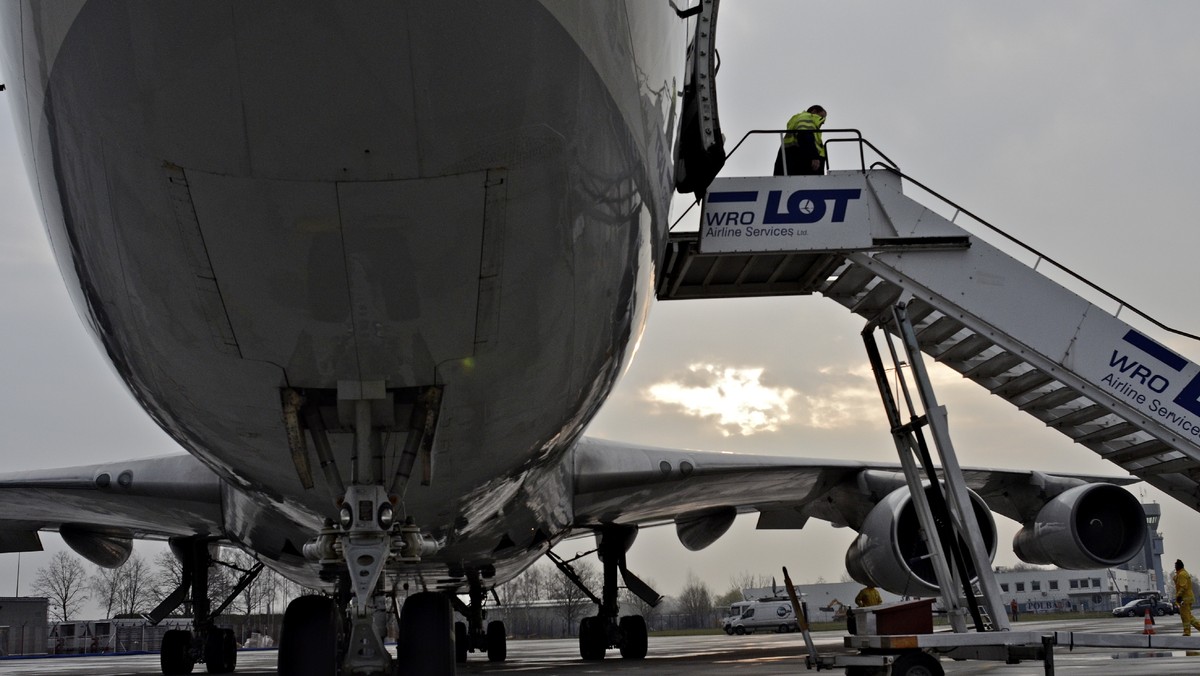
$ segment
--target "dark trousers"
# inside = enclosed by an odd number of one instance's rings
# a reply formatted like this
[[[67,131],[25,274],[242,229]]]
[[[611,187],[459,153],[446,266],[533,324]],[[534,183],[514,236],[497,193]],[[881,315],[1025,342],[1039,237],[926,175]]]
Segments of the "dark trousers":
[[[798,143],[783,146],[777,154],[774,166],[774,176],[791,175],[824,175],[824,162],[822,161],[818,169],[814,170],[812,166],[813,160],[820,159],[814,152],[807,149],[802,149]],[[784,161],[786,157],[787,172],[784,171]]]

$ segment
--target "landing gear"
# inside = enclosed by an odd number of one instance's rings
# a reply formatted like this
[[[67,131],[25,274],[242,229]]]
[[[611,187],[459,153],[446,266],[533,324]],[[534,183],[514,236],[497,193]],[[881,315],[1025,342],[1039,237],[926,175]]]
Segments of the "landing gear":
[[[411,594],[400,611],[398,657],[394,660],[384,644],[387,623],[395,603],[388,591],[389,574],[438,551],[442,544],[399,513],[399,499],[418,459],[422,460],[421,483],[428,486],[432,473],[432,447],[441,399],[441,387],[388,389],[384,381],[339,381],[337,391],[326,389],[302,390],[287,388],[281,393],[287,437],[297,475],[303,486],[315,486],[304,431],[308,432],[338,516],[302,547],[305,557],[320,564],[323,579],[339,581],[336,600],[313,597],[292,602],[285,619],[278,660],[280,675],[392,676],[395,672],[452,676],[457,655],[449,599],[436,591]],[[353,434],[349,482],[343,481],[329,436],[332,432]],[[398,465],[385,470],[385,436],[405,434]]]
[[[164,675],[171,676],[192,673],[195,663],[204,662],[209,674],[231,674],[236,669],[236,644],[232,630],[217,628],[214,620],[260,573],[263,566],[259,563],[249,570],[236,569],[243,574],[225,600],[216,610],[210,610],[208,595],[208,569],[215,561],[210,550],[213,543],[207,538],[197,537],[171,539],[169,546],[181,563],[181,584],[146,616],[153,624],[157,624],[178,607],[190,601],[193,618],[193,631],[171,630],[164,634],[160,655],[160,666]]]
[[[645,620],[641,615],[624,616],[618,619],[619,609],[617,598],[618,587],[617,578],[619,572],[627,589],[653,607],[663,598],[627,569],[625,555],[637,534],[637,526],[614,526],[605,527],[597,531],[597,553],[603,565],[603,583],[602,598],[598,598],[590,592],[568,562],[549,551],[547,555],[556,566],[599,606],[597,616],[584,618],[580,623],[579,636],[580,655],[585,661],[603,660],[609,647],[619,647],[623,659],[642,660],[647,655],[648,632]]]
[[[470,583],[468,593],[470,605],[462,603],[456,596],[450,598],[455,610],[467,619],[467,623],[455,622],[455,654],[457,663],[465,663],[469,652],[486,652],[490,662],[502,662],[506,660],[507,652],[507,634],[505,624],[499,620],[487,623],[485,633],[484,624],[487,615],[484,605],[487,593],[477,572],[473,572],[468,575]]]

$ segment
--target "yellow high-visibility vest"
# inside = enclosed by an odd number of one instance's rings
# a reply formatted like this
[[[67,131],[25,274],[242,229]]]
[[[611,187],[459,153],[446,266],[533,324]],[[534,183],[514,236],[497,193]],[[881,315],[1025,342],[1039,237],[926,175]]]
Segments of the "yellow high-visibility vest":
[[[813,140],[819,157],[826,158],[826,152],[820,129],[826,119],[816,114],[807,112],[803,112],[790,117],[786,128],[790,131],[811,131]],[[784,145],[794,145],[802,140],[799,134],[785,134]]]

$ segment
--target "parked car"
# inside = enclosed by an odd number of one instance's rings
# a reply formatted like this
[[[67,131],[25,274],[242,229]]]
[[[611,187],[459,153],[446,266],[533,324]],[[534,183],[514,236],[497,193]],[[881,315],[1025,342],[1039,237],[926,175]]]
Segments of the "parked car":
[[[1148,608],[1153,615],[1160,616],[1178,613],[1178,609],[1171,603],[1148,598],[1139,598],[1131,601],[1117,608],[1113,609],[1112,613],[1114,617],[1143,617]]]

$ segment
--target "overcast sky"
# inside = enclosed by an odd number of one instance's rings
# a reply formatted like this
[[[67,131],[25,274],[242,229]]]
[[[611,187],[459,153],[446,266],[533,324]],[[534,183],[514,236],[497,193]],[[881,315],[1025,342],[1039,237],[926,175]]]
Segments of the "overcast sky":
[[[817,102],[829,110],[828,128],[857,128],[914,177],[1160,320],[1184,331],[1200,333],[1195,301],[1200,230],[1194,197],[1200,184],[1200,43],[1192,34],[1200,22],[1200,2],[1003,2],[809,3],[740,0],[723,4],[717,31],[722,66],[717,81],[722,125],[731,147],[749,129],[782,127],[790,115]],[[823,297],[657,303],[633,366],[589,432],[599,437],[671,447],[894,462],[896,457],[858,336],[863,320]],[[76,317],[50,255],[13,139],[11,114],[0,104],[0,359],[0,443],[7,471],[160,454],[178,449],[134,404]],[[854,534],[815,521],[800,532],[757,532],[752,517],[742,517],[727,536],[699,554],[685,551],[670,528],[645,531],[629,554],[630,569],[671,595],[680,590],[689,569],[719,592],[741,571],[771,576],[786,564],[796,581],[839,580],[844,573],[843,555]],[[1122,470],[950,371],[937,372],[937,395],[949,410],[952,436],[963,465],[1122,475]],[[1166,558],[1200,562],[1199,515],[1140,483],[1133,490],[1163,504]],[[749,144],[730,159],[724,176],[769,174],[774,151],[766,142]],[[997,516],[1001,540],[997,564],[1016,563],[1009,543],[1017,525]],[[0,555],[0,596],[14,592],[16,555]],[[47,554],[22,556],[21,589],[24,594]],[[1196,343],[1149,332],[1193,361],[1200,361]],[[833,155],[833,168],[851,168],[848,156]],[[559,546],[567,552],[591,547],[587,540]]]

